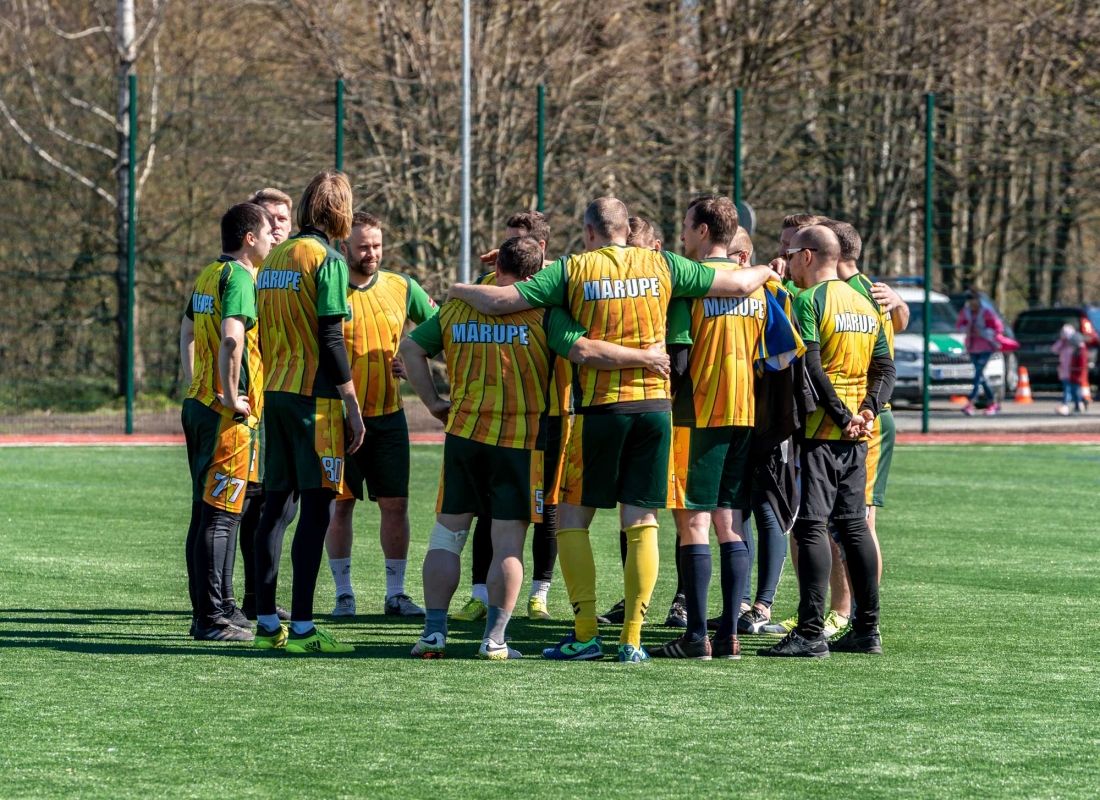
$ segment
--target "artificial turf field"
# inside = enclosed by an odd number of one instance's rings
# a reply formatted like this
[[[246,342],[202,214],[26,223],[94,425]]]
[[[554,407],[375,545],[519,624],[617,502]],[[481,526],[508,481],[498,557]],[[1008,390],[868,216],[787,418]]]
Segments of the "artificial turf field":
[[[351,657],[303,657],[253,652],[244,644],[197,643],[186,637],[189,617],[182,548],[190,508],[182,447],[0,449],[0,797],[470,797],[474,796],[1003,797],[1095,797],[1100,792],[1099,549],[1095,535],[1100,447],[899,447],[880,527],[886,566],[883,594],[883,657],[836,656],[824,661],[773,661],[753,655],[770,637],[744,637],[742,661],[555,664],[538,659],[539,648],[566,633],[568,606],[560,576],[550,592],[554,623],[513,622],[510,630],[523,661],[491,664],[474,660],[482,624],[454,625],[445,661],[408,659],[419,626],[380,616],[383,587],[375,508],[363,506],[358,514],[353,577],[362,616],[332,627],[359,650]],[[413,448],[412,535],[408,589],[421,599],[419,571],[434,507],[440,448]],[[622,596],[615,515],[601,511],[594,527],[601,610]],[[671,521],[663,516],[664,566],[650,617],[661,622],[673,588]],[[796,583],[786,574],[774,611],[784,617],[796,604]],[[332,580],[323,566],[317,610],[331,609]],[[288,534],[279,599],[289,607],[290,570]],[[649,645],[671,638],[671,631],[651,623],[643,635]]]

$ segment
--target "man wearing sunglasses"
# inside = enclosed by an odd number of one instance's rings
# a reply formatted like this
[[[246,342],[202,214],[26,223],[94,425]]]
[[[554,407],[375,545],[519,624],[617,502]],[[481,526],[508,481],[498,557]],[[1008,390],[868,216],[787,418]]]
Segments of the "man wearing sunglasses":
[[[798,625],[773,647],[757,651],[763,657],[828,657],[831,652],[882,653],[879,631],[878,558],[866,521],[866,472],[867,440],[883,404],[892,390],[895,374],[879,311],[866,297],[838,278],[840,243],[831,229],[815,224],[796,233],[786,251],[790,277],[803,290],[795,300],[795,312],[806,346],[805,365],[818,406],[805,420],[802,454],[802,500],[793,535],[797,542],[800,591]],[[831,644],[824,635],[825,607],[832,561],[827,524],[832,519],[847,556],[859,616],[847,634]]]

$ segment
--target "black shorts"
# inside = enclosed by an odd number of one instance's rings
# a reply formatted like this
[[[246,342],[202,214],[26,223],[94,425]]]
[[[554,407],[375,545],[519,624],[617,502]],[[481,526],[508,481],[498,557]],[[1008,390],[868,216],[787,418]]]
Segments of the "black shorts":
[[[410,464],[410,445],[408,428],[404,409],[388,414],[364,418],[365,434],[362,446],[346,461],[345,490],[337,499],[364,499],[363,483],[366,487],[366,495],[372,502],[380,498],[407,498],[409,494]]]
[[[444,447],[442,472],[436,510],[438,514],[473,514],[478,517],[506,521],[542,522],[543,504],[543,451],[492,445],[446,433]]]
[[[807,439],[803,441],[801,453],[801,502],[799,518],[812,521],[826,521],[830,519],[858,519],[866,517],[867,446],[865,442],[845,442],[834,440]]]

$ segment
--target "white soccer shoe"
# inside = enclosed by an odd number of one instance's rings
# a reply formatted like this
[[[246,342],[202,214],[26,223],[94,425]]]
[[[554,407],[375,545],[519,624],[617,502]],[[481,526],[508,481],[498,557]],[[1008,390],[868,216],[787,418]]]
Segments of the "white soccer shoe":
[[[330,616],[335,617],[348,617],[356,615],[356,602],[354,594],[350,595],[343,595],[337,598],[336,604]]]
[[[441,659],[445,656],[446,637],[443,633],[437,632],[426,636],[422,636],[412,649],[411,656],[419,658],[430,659]]]
[[[522,657],[521,653],[506,643],[499,644],[487,638],[483,640],[478,652],[478,657],[483,659],[492,660],[503,660],[518,659]]]

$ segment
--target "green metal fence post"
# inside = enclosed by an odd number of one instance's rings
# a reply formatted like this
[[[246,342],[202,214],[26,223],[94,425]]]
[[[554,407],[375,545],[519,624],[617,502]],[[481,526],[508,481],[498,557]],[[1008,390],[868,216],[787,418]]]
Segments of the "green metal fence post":
[[[925,229],[924,258],[924,284],[923,317],[924,321],[922,402],[922,433],[929,433],[930,411],[930,381],[931,377],[930,360],[932,260],[933,234],[933,179],[934,175],[933,162],[934,146],[933,142],[935,99],[934,93],[927,93],[926,99]]]
[[[343,79],[336,79],[336,86],[335,115],[335,169],[342,171],[343,167],[344,143],[344,93],[345,85]]]
[[[736,88],[734,98],[734,121],[733,144],[734,177],[733,196],[735,204],[740,205],[742,198],[742,163],[741,159],[742,131],[742,90]]]
[[[540,83],[538,87],[538,94],[537,113],[538,117],[537,132],[537,209],[541,214],[544,210],[544,172],[545,150],[545,85]]]
[[[135,306],[136,251],[136,141],[138,128],[137,109],[137,76],[132,74],[129,78],[129,124],[127,173],[128,177],[127,216],[127,310],[126,343],[127,362],[126,369],[126,434],[133,434],[135,385],[134,376]]]

